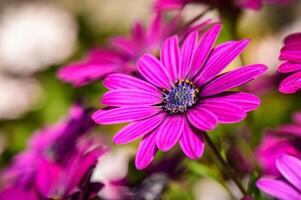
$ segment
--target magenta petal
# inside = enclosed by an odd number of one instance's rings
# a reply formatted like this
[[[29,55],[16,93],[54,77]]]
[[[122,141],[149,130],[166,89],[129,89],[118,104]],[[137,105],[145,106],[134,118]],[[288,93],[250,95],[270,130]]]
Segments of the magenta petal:
[[[230,103],[240,107],[241,108],[245,111],[248,112],[256,109],[261,103],[261,101],[257,96],[250,94],[242,92],[229,92],[222,94],[218,97],[212,98],[210,98],[210,101],[217,101],[221,102],[222,101]]]
[[[53,192],[57,192],[54,190],[59,189],[58,187],[60,172],[60,168],[55,164],[45,160],[41,160],[40,164],[39,162],[38,171],[36,177],[36,184],[39,191],[43,196],[43,197],[48,198],[49,196],[50,195],[54,195],[50,193]]]
[[[186,121],[184,125],[183,133],[182,134],[180,138],[179,143],[183,151],[189,158],[194,159],[199,159],[203,154],[205,146],[205,143],[202,135],[196,136],[189,126],[188,122]]]
[[[279,91],[283,93],[293,93],[297,92],[297,90],[301,88],[301,72],[297,72],[297,73],[291,75],[286,78],[281,82],[279,87]]]
[[[140,22],[135,22],[135,23],[132,29],[132,36],[133,40],[139,42],[143,42],[143,41],[146,36],[145,33],[146,35],[145,29],[142,23]]]
[[[301,137],[301,126],[299,125],[291,124],[288,124],[280,126],[277,130],[281,132],[279,133],[285,133],[283,134],[294,136]]]
[[[174,81],[178,80],[178,74],[180,63],[180,50],[178,44],[178,36],[173,36],[169,38],[163,43],[160,54],[160,59],[163,64],[167,70],[170,76],[172,82],[176,82]]]
[[[116,68],[116,64],[108,63],[104,64],[97,62],[78,62],[80,63],[75,63],[64,67],[60,69],[59,70],[57,76],[62,80],[66,82],[72,83],[75,86],[81,86],[90,82],[93,81],[97,80],[104,77],[106,75],[113,72]]]
[[[129,54],[131,56],[135,56],[136,51],[135,47],[135,43],[127,38],[119,36],[117,37],[115,37],[111,39],[111,44],[115,47],[119,49],[123,52]]]
[[[283,63],[279,66],[278,71],[281,73],[289,73],[301,70],[301,63],[283,62],[285,63]]]
[[[266,193],[276,198],[278,198],[284,200],[294,200],[301,199],[301,195],[291,186],[284,182],[279,180],[275,180],[266,178],[261,178],[256,182],[256,186]]]
[[[0,195],[0,200],[39,200],[38,196],[35,191],[26,188],[24,189],[20,186],[11,186],[13,187],[6,188],[1,190]]]
[[[145,54],[145,55],[141,57],[138,61],[137,66],[138,64],[138,70],[141,75],[147,80],[151,83],[161,88],[165,88],[168,89],[171,87],[170,82],[171,79],[166,69],[162,64],[157,58],[150,54]]]
[[[248,38],[243,40],[239,41],[234,41],[228,42],[221,44],[215,48],[208,59],[206,63],[202,68],[201,71],[195,79],[195,83],[199,86],[201,86],[206,83],[212,79],[231,63],[246,47],[249,42]]]
[[[189,69],[190,69],[192,64],[193,54],[195,46],[198,36],[198,32],[193,32],[189,34],[183,43],[181,50],[181,61],[179,73],[180,79],[185,79]]]
[[[301,192],[301,161],[298,159],[292,156],[286,155],[282,156],[276,161],[276,163],[277,167],[281,174],[297,189]]]
[[[103,85],[107,88],[111,90],[120,89],[138,89],[146,91],[152,93],[158,93],[160,96],[160,92],[156,87],[149,83],[140,79],[136,78],[135,77],[123,74],[116,74],[118,73],[114,74],[108,75],[106,79],[104,80]]]
[[[87,178],[89,176],[90,170],[94,168],[97,163],[98,158],[102,155],[108,151],[108,149],[100,145],[101,144],[96,145],[96,144],[91,146],[91,142],[90,144],[84,147],[83,145],[83,148],[84,152],[83,152],[77,156],[72,158],[72,160],[70,161],[65,169],[63,183],[61,181],[61,184],[63,184],[66,193],[72,193],[72,190],[76,190],[81,184],[81,182]]]
[[[164,113],[160,113],[152,117],[139,121],[132,123],[123,128],[114,136],[113,141],[118,144],[123,144],[128,143],[136,139],[145,135],[153,130],[163,121],[166,116],[166,114]]]
[[[234,88],[250,81],[253,80],[258,77],[268,69],[265,65],[255,64],[253,65],[242,67],[240,68],[227,73],[225,73],[215,79],[204,87],[201,91],[201,96],[211,96],[230,89]]]
[[[217,119],[215,115],[211,112],[210,111],[203,108],[201,107],[203,106],[199,105],[187,111],[187,116],[190,123],[197,128],[204,131],[208,131],[213,129],[215,128],[217,123]]]
[[[164,27],[162,14],[160,13],[155,13],[157,14],[153,15],[152,19],[147,31],[147,36],[149,39],[149,41],[154,42],[160,40],[160,39],[162,32],[162,28]]]
[[[284,44],[287,45],[293,44],[297,42],[300,43],[301,43],[301,32],[297,32],[299,33],[293,33],[287,36],[286,37],[284,40]]]
[[[280,59],[283,60],[287,60],[292,62],[296,62],[300,63],[301,61],[301,48],[299,49],[295,49],[289,50],[291,49],[286,50],[286,49],[281,50],[281,52]]]
[[[215,25],[202,35],[199,42],[195,48],[193,56],[193,61],[191,67],[189,71],[189,77],[187,78],[191,79],[195,76],[194,75],[198,73],[203,65],[206,61],[217,38],[221,30],[221,25],[219,24],[217,24]]]
[[[156,11],[163,10],[167,10],[172,9],[170,10],[177,9],[183,8],[184,5],[190,1],[180,0],[156,0],[154,4],[154,7]]]
[[[173,116],[168,116],[160,126],[158,129],[158,132],[156,138],[156,143],[158,148],[163,151],[167,151],[169,150],[176,144],[180,137],[182,133],[184,127],[185,117],[180,115],[171,115]]]
[[[144,137],[141,141],[138,148],[135,160],[135,164],[137,168],[138,169],[140,170],[145,168],[145,167],[149,165],[149,164],[153,159],[156,152],[156,131],[154,131]]]
[[[160,108],[151,106],[134,106],[132,107],[126,107],[116,108],[109,110],[99,110],[94,113],[93,112],[92,118],[96,123],[101,124],[113,124],[120,123],[131,122],[144,119],[152,116],[159,113],[161,110]]]
[[[214,101],[210,101],[210,99],[206,100],[204,100],[199,106],[210,111],[211,112],[217,117],[217,121],[221,123],[234,123],[238,122],[242,120],[246,117],[246,113],[239,107],[233,104],[222,101],[222,98],[220,102]]]
[[[151,92],[135,89],[137,90],[131,89],[119,89],[115,90],[109,91],[102,96],[101,103],[108,106],[127,106],[148,105],[153,105],[157,104],[161,102],[161,97],[157,94],[159,93],[149,93]]]

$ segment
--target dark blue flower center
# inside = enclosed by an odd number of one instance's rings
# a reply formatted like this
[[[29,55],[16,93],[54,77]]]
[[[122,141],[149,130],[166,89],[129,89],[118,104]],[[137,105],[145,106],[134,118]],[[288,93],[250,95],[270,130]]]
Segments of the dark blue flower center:
[[[175,114],[180,112],[183,113],[190,107],[191,107],[196,103],[197,99],[197,93],[199,92],[198,88],[195,87],[193,83],[188,80],[181,80],[183,81],[178,81],[176,82],[174,88],[173,86],[171,90],[164,90],[163,97],[163,109],[168,112],[172,114]]]

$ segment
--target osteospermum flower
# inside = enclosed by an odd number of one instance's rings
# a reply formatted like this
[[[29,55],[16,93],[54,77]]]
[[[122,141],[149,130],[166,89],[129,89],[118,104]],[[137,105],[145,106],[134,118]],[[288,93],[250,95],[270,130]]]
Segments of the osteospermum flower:
[[[274,178],[270,177],[265,177],[258,180],[256,184],[258,188],[259,188],[266,193],[278,199],[285,200],[297,200],[301,199],[301,173],[300,175],[301,167],[301,160],[298,159],[292,156],[284,155],[283,154],[276,162],[277,169],[278,169],[282,176],[281,179]]]
[[[81,86],[103,78],[110,73],[120,73],[131,74],[137,71],[135,64],[140,56],[147,52],[157,53],[159,50],[163,40],[175,33],[180,24],[181,18],[177,16],[166,22],[160,14],[157,14],[152,20],[149,26],[145,28],[139,21],[133,26],[130,37],[117,36],[112,38],[109,46],[91,50],[88,56],[85,60],[68,65],[59,70],[58,77],[63,81],[71,83],[75,86]],[[203,23],[193,24],[195,25],[185,28],[186,32],[204,27],[208,24],[209,20]]]
[[[99,145],[97,145],[91,140],[85,140],[76,146],[77,150],[73,154],[69,156],[68,162],[64,165],[52,161],[52,160],[45,157],[37,156],[32,156],[31,160],[24,160],[23,167],[27,167],[31,166],[32,170],[32,177],[30,181],[28,181],[26,185],[20,185],[17,180],[27,175],[28,170],[22,171],[22,166],[20,166],[20,171],[19,176],[4,182],[4,189],[0,191],[0,199],[33,199],[31,200],[40,199],[79,200],[94,199],[98,191],[102,188],[103,184],[99,182],[90,182],[91,171],[95,167],[97,160],[106,150]]]
[[[243,92],[231,92],[227,91],[254,79],[261,75],[267,68],[263,65],[257,64],[246,66],[218,76],[223,69],[244,50],[250,40],[232,41],[221,44],[212,49],[221,28],[220,24],[216,25],[204,33],[197,43],[198,33],[193,31],[184,41],[181,50],[178,45],[178,36],[169,37],[164,43],[160,52],[160,60],[150,54],[146,54],[140,58],[137,64],[139,72],[144,79],[139,79],[131,76],[120,74],[112,74],[105,79],[104,84],[110,91],[104,94],[101,101],[104,105],[115,108],[107,110],[100,110],[94,113],[92,117],[99,124],[111,124],[132,122],[117,133],[114,138],[115,143],[122,144],[130,142],[138,138],[143,137],[137,152],[136,161],[137,168],[142,169],[150,163],[157,149],[164,151],[168,151],[179,141],[181,148],[188,157],[196,159],[202,155],[204,148],[204,143],[201,131],[208,131],[214,129],[218,123],[233,123],[238,122],[245,118],[246,112],[256,109],[261,102],[257,97]]]
[[[263,173],[273,175],[279,175],[276,165],[276,160],[280,157],[285,154],[297,157],[297,158],[301,158],[301,147],[300,149],[301,141],[301,113],[296,113],[294,116],[294,123],[290,124],[286,124],[281,126],[274,130],[270,130],[265,134],[261,143],[256,152],[256,156],[263,171]]]
[[[92,50],[84,61],[76,62],[66,66],[59,70],[58,75],[61,80],[71,83],[76,86],[80,86],[102,78],[113,72],[126,73],[131,73],[136,70],[135,63],[142,52],[149,51],[154,51],[160,43],[161,38],[166,38],[166,36],[170,35],[169,31],[173,31],[176,24],[173,22],[165,26],[160,15],[156,15],[153,19],[147,29],[138,21],[133,27],[129,38],[120,36],[112,38],[109,47],[98,48]]]
[[[96,195],[98,191],[102,188],[103,184],[99,182],[90,182],[91,172],[97,164],[97,159],[107,151],[99,142],[86,137],[87,132],[93,127],[93,122],[90,117],[89,110],[77,104],[72,107],[69,116],[61,122],[52,127],[49,127],[33,135],[26,150],[16,155],[11,165],[1,173],[1,185],[3,186],[0,191],[0,199],[68,199],[80,200],[87,199],[93,199]]]
[[[223,8],[248,9],[255,10],[259,10],[262,6],[262,2],[273,4],[287,4],[292,2],[292,0],[156,0],[155,3],[155,9],[161,10],[172,9],[180,9],[184,7],[186,5],[192,3],[197,3],[206,4],[213,7]]]
[[[284,40],[284,47],[281,49],[280,60],[285,61],[279,66],[278,71],[281,73],[289,73],[290,75],[281,82],[279,87],[279,91],[283,93],[294,93],[301,88],[301,31],[300,33],[296,33],[288,35]]]

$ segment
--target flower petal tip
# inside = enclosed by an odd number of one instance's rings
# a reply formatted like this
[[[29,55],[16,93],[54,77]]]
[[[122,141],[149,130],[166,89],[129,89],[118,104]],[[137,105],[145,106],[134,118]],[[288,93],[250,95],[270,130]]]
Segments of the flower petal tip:
[[[112,140],[115,144],[124,144],[124,142],[122,142],[118,136],[119,135],[115,135]]]
[[[287,85],[288,84],[283,84],[281,83],[278,88],[278,89],[281,93],[288,94],[292,94],[297,92],[297,89],[295,88],[293,88]]]
[[[99,118],[99,112],[100,112],[103,110],[99,110],[95,112],[91,115],[91,118],[94,122],[98,124],[102,124],[100,119]]]
[[[173,146],[160,143],[157,143],[157,145],[158,149],[164,152],[166,152],[170,150]]]
[[[135,163],[136,168],[139,170],[143,170],[149,165],[147,165],[143,163]]]

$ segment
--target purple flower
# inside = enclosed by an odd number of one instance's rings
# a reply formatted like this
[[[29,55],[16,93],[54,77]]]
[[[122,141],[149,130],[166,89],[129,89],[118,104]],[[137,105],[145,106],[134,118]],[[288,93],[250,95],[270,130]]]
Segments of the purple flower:
[[[140,143],[136,157],[136,167],[141,169],[147,166],[152,160],[157,149],[164,151],[168,151],[179,141],[181,148],[188,157],[194,159],[200,158],[204,149],[204,143],[201,131],[207,131],[212,130],[220,123],[228,124],[238,122],[244,119],[247,112],[256,109],[261,102],[257,97],[247,93],[230,91],[227,90],[237,87],[258,77],[268,68],[264,65],[256,64],[247,66],[219,75],[233,59],[237,57],[245,48],[250,40],[232,41],[221,44],[212,49],[216,39],[221,29],[221,25],[215,25],[201,36],[199,42],[197,32],[193,32],[184,40],[181,50],[178,45],[178,36],[169,37],[164,43],[160,52],[160,60],[150,54],[146,54],[140,58],[137,64],[139,72],[144,79],[140,79],[122,74],[112,74],[105,79],[104,86],[110,90],[103,95],[101,102],[105,105],[114,108],[106,110],[100,110],[94,113],[92,117],[98,124],[111,124],[132,122],[117,133],[113,139],[115,143],[120,144],[128,143],[136,139],[143,137]]]
[[[247,9],[257,10],[261,8],[261,0],[156,0],[155,4],[155,8],[159,10],[172,9],[180,9],[186,5],[187,4],[193,3],[197,3],[208,4],[209,6],[218,7],[231,7]]]
[[[301,158],[301,120],[300,113],[295,113],[294,118],[295,123],[291,124],[283,125],[278,128],[274,130],[269,131],[263,138],[262,142],[258,148],[256,154],[257,158],[262,169],[265,174],[280,175],[275,164],[275,161],[284,154],[286,154]]]
[[[176,32],[181,20],[180,16],[176,16],[166,23],[160,13],[152,19],[152,20],[149,26],[146,28],[138,21],[132,28],[131,36],[129,37],[118,36],[111,39],[110,46],[97,49],[93,49],[85,60],[68,65],[59,70],[58,75],[61,80],[71,83],[75,86],[81,86],[100,79],[111,73],[118,73],[131,74],[137,72],[136,65],[135,65],[139,57],[145,53],[158,53],[160,47],[163,40]],[[208,24],[208,20],[206,22],[197,24],[191,27],[187,27],[186,32],[201,28]]]
[[[292,156],[286,155],[284,155],[277,159],[276,164],[277,168],[281,174],[283,176],[279,179],[278,177],[278,179],[270,177],[266,177],[259,179],[256,183],[257,187],[266,193],[278,199],[285,200],[297,200],[301,199],[301,160],[298,159]]]
[[[43,197],[43,199],[60,199],[64,200],[71,199],[77,200],[92,199],[102,187],[102,183],[96,182],[94,183],[90,182],[91,171],[95,166],[99,157],[106,151],[103,147],[97,145],[93,142],[88,140],[81,144],[77,144],[77,152],[70,156],[66,165],[63,165],[45,157],[37,157],[27,164],[23,162],[23,166],[30,167],[26,165],[31,165],[31,179],[24,185],[20,185],[18,179],[23,176],[27,176],[28,171],[15,171],[17,172],[16,176],[5,180],[10,182],[5,182],[5,189],[0,192],[0,197],[4,196],[3,199],[38,199],[37,197]],[[18,167],[21,167],[20,162]],[[23,196],[27,198],[20,198]]]
[[[38,195],[35,191],[28,189],[24,189],[17,186],[12,186],[14,187],[6,188],[0,192],[0,199],[3,200],[23,200],[27,199],[34,200],[39,200],[39,196]]]
[[[100,190],[103,185],[100,183],[95,182],[95,183],[90,182],[90,178],[92,173],[93,168],[96,166],[97,160],[106,150],[102,147],[98,145],[93,141],[88,140],[83,143],[78,144],[77,150],[74,154],[70,156],[66,165],[60,165],[60,163],[56,163],[46,159],[41,161],[39,165],[38,169],[36,173],[35,183],[40,194],[41,195],[46,198],[71,199],[91,199],[96,196],[97,192]]]
[[[0,196],[4,195],[6,199],[20,199],[23,194],[28,197],[22,199],[36,199],[32,196],[43,197],[43,199],[75,199],[80,200],[93,198],[103,185],[97,182],[92,184],[90,181],[91,171],[95,166],[99,157],[107,151],[98,141],[87,139],[85,134],[93,125],[93,121],[90,119],[89,110],[85,109],[79,105],[75,105],[71,109],[69,117],[58,124],[43,130],[35,134],[31,139],[27,149],[17,155],[14,159],[12,164],[2,173],[2,177],[4,189],[0,192]]]
[[[83,108],[79,103],[72,106],[69,112],[69,116],[58,123],[52,127],[49,127],[33,135],[29,142],[29,148],[32,150],[37,152],[38,154],[42,152],[53,155],[56,162],[64,162],[65,159],[68,159],[69,154],[72,154],[75,147],[78,139],[89,131],[90,131],[94,124],[90,117],[91,109]]]
[[[289,73],[289,76],[283,80],[280,84],[279,89],[280,92],[285,93],[294,93],[301,88],[301,32],[299,33],[294,33],[287,36],[284,40],[284,46],[281,50],[280,56],[280,60],[285,61],[279,66],[278,71],[281,73]]]
[[[155,9],[159,10],[174,9],[180,9],[182,8],[186,5],[192,3],[197,3],[206,4],[213,7],[223,8],[227,8],[246,9],[257,10],[261,9],[262,5],[263,2],[273,4],[287,4],[292,2],[294,0],[156,0],[155,3]]]

